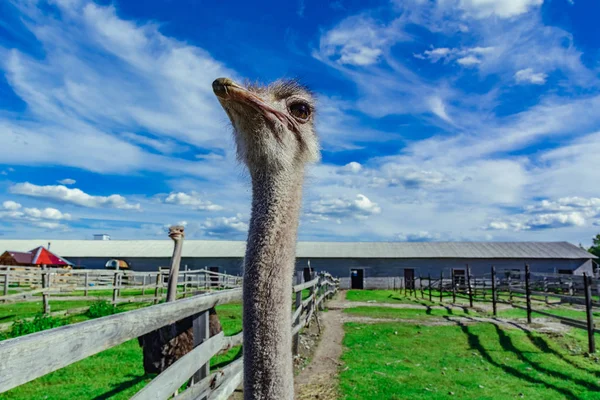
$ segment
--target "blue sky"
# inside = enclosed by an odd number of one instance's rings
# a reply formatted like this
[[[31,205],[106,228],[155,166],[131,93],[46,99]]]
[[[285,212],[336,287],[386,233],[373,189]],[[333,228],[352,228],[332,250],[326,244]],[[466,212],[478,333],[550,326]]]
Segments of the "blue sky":
[[[299,233],[301,240],[453,241],[458,240],[563,240],[588,245],[600,228],[600,190],[598,183],[600,144],[600,3],[592,0],[479,0],[331,1],[261,2],[173,0],[124,1],[49,0],[0,2],[0,235],[6,238],[90,238],[95,233],[108,233],[115,239],[164,238],[168,224],[185,223],[188,238],[245,239],[250,208],[250,186],[243,167],[236,162],[229,121],[212,93],[211,82],[221,76],[267,82],[283,77],[300,79],[319,95],[317,126],[322,145],[322,162],[309,167]]]

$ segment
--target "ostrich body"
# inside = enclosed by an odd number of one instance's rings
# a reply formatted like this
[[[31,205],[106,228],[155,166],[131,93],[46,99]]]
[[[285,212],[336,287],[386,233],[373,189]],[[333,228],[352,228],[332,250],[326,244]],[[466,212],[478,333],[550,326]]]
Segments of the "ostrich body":
[[[174,323],[151,332],[138,338],[139,343],[143,348],[143,359],[145,373],[161,373],[167,368],[194,348],[193,323],[193,317],[188,317]],[[184,234],[184,226],[170,226],[169,231],[169,236],[174,242],[174,248],[169,275],[169,283],[166,302],[176,301],[178,276],[181,259]],[[223,329],[213,306],[209,311],[209,337],[214,336]]]
[[[249,86],[245,88],[226,78],[219,78],[212,83],[214,92],[232,122],[239,160],[247,165],[252,184],[252,208],[244,266],[243,292],[244,372],[244,399],[249,400],[292,400],[294,395],[291,326],[291,292],[296,250],[297,232],[305,165],[319,159],[319,147],[314,128],[314,99],[309,91],[294,81],[278,81],[266,87]]]

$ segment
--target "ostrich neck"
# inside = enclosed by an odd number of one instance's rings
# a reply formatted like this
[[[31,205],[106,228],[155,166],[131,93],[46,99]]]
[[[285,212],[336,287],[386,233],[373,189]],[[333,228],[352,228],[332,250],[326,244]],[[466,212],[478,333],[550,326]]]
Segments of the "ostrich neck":
[[[297,231],[304,173],[301,169],[291,173],[266,173],[253,175],[253,189],[252,212],[244,268],[244,366],[245,370],[244,395],[245,400],[293,400],[293,370],[291,348],[291,290],[296,248]]]
[[[171,261],[171,265],[169,273],[169,282],[166,301],[171,302],[176,300],[177,290],[178,275],[180,267],[181,256],[182,252],[183,238],[179,238],[174,241],[174,249]]]

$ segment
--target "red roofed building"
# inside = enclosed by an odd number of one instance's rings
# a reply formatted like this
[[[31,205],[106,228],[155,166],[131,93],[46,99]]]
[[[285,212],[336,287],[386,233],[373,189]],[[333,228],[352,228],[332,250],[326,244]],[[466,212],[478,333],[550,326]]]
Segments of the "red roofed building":
[[[63,267],[72,266],[73,264],[67,260],[51,252],[42,246],[40,246],[28,252],[5,251],[0,257],[0,265],[31,266],[40,266],[45,265],[49,267]]]

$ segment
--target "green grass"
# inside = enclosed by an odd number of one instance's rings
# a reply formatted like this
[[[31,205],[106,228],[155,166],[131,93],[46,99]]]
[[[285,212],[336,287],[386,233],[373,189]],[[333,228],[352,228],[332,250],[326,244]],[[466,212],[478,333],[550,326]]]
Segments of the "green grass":
[[[585,347],[584,338],[579,333],[562,338],[552,338],[515,329],[504,329],[488,323],[480,323],[468,326],[423,326],[410,324],[390,323],[371,325],[348,323],[345,327],[346,334],[343,342],[345,349],[342,360],[345,365],[340,375],[340,388],[344,399],[398,400],[403,399],[508,399],[520,398],[545,400],[550,399],[575,399],[588,400],[600,398],[600,364],[584,357],[579,354],[571,356],[564,343],[576,343],[578,348]]]
[[[453,309],[449,308],[439,309],[430,308],[416,309],[398,309],[382,307],[369,307],[360,307],[348,308],[344,310],[345,313],[376,318],[389,318],[412,319],[425,319],[431,317],[456,316],[474,316],[478,314],[474,310],[464,309]]]
[[[115,347],[51,373],[0,395],[0,399],[17,400],[44,399],[48,400],[77,399],[129,399],[153,378],[144,374],[142,350],[135,339]],[[241,319],[242,313],[241,304],[229,304],[216,307],[224,332],[227,336],[239,333],[242,329]],[[237,346],[226,353],[211,359],[211,369],[223,366],[241,355],[241,346]],[[79,321],[88,319],[85,315],[77,316]],[[122,306],[134,307],[134,304],[123,304]]]
[[[531,306],[534,308],[538,308],[543,311],[559,316],[567,317],[569,318],[581,320],[584,322],[586,321],[586,312],[583,310],[576,310],[564,308],[545,308],[538,306]],[[501,310],[497,313],[499,317],[508,318],[526,318],[527,314],[526,310],[518,309],[514,308],[512,309]],[[545,315],[536,313],[533,310],[532,315],[533,318],[549,318]],[[595,320],[600,319],[600,310],[592,312]]]
[[[404,296],[403,291],[383,290],[348,290],[346,293],[346,298],[348,301],[365,302],[372,301],[384,303],[409,304],[413,304],[417,302],[426,302],[427,304],[434,304],[437,298],[432,299],[431,303],[428,300],[428,294],[425,295],[425,299],[422,299],[420,292],[417,292],[418,296]]]
[[[41,312],[43,307],[41,301],[37,302],[28,302],[16,303],[0,304],[0,323],[4,323],[13,321],[22,318],[32,317]],[[66,301],[52,300],[52,297],[50,300],[50,306],[51,312],[83,307],[88,307],[95,301]]]

